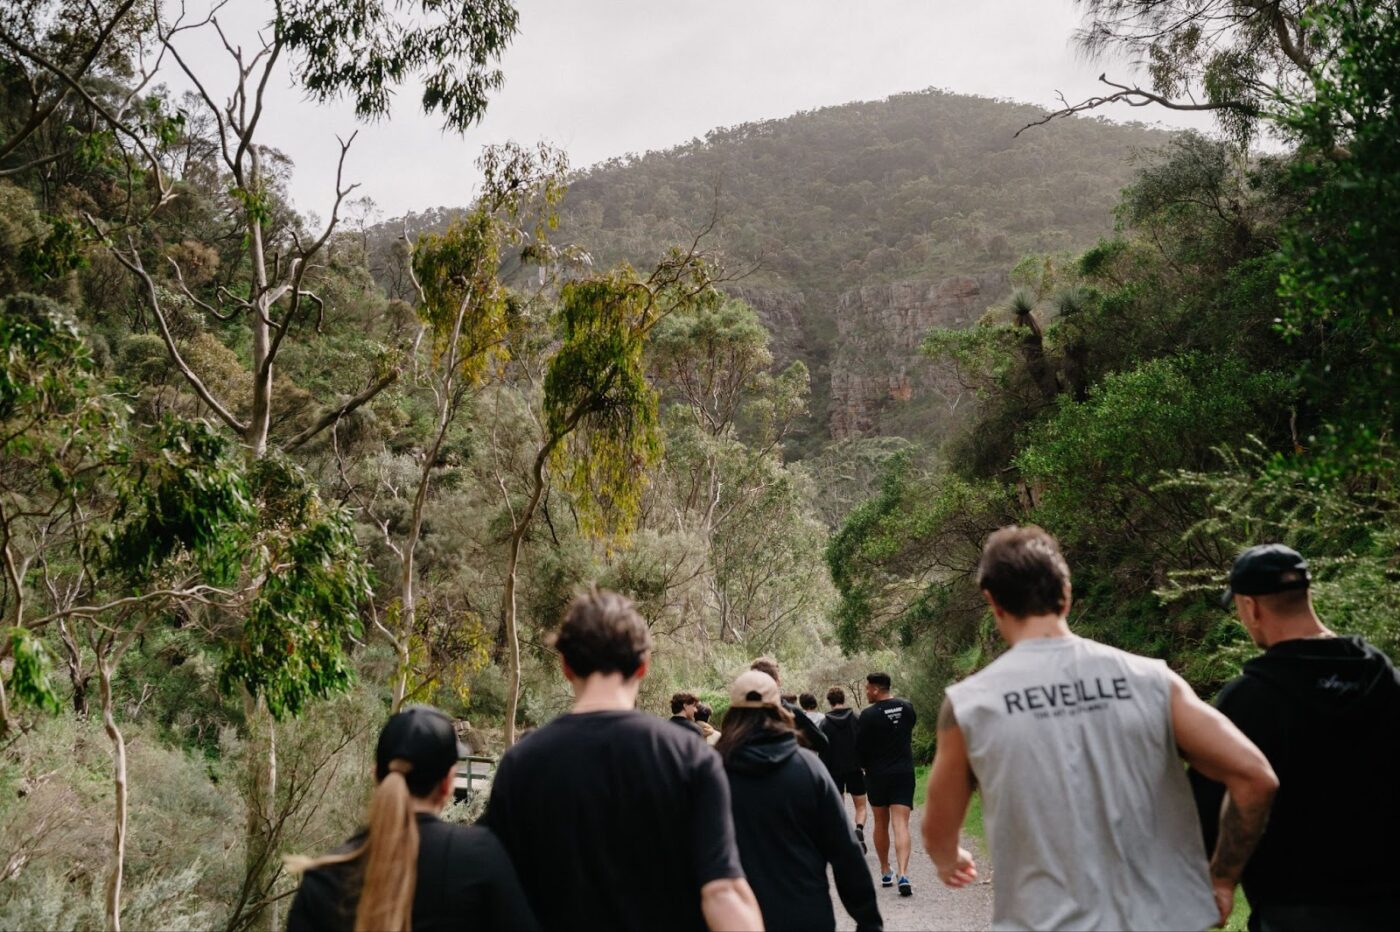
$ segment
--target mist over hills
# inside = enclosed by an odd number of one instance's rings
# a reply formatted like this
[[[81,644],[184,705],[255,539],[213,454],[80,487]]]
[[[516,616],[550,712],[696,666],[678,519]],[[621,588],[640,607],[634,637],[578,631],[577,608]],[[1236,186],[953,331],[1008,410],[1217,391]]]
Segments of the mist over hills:
[[[1111,230],[1118,193],[1131,179],[1133,153],[1162,146],[1171,134],[1145,126],[1090,119],[1063,120],[1014,134],[1042,114],[1036,106],[929,90],[725,128],[665,151],[624,155],[578,172],[565,199],[557,241],[579,243],[601,266],[624,260],[643,266],[714,222],[706,241],[732,272],[748,272],[728,289],[753,304],[772,330],[778,359],[803,358],[813,373],[812,411],[801,447],[836,438],[881,434],[941,433],[959,401],[916,350],[929,326],[967,326],[1009,291],[1006,274],[1024,254],[1080,250]],[[457,212],[449,206],[380,224],[381,237],[441,228]]]

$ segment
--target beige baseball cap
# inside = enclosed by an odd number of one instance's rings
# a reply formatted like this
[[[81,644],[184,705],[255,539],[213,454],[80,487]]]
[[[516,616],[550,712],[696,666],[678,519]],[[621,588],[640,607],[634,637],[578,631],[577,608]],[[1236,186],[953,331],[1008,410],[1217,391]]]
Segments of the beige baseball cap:
[[[762,671],[750,670],[740,675],[730,686],[730,708],[781,708],[781,697],[778,685],[772,677]]]

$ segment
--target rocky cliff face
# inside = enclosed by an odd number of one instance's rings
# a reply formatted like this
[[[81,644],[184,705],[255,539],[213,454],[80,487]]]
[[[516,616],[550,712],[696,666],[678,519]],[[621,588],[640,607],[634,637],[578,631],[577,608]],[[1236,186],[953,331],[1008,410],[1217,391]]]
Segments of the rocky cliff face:
[[[799,290],[768,288],[738,284],[726,284],[723,290],[729,295],[745,302],[751,306],[772,336],[771,348],[776,367],[780,369],[793,360],[799,358],[810,361],[812,349],[805,338],[804,321],[808,306],[806,296]]]
[[[908,281],[858,288],[839,295],[833,313],[837,336],[831,351],[828,423],[831,437],[837,440],[875,434],[910,434],[912,429],[937,432],[954,417],[957,408],[970,401],[951,373],[934,365],[918,351],[926,332],[934,327],[962,328],[972,325],[990,305],[1006,296],[1010,286],[1005,272],[971,276],[953,276],[937,281]]]

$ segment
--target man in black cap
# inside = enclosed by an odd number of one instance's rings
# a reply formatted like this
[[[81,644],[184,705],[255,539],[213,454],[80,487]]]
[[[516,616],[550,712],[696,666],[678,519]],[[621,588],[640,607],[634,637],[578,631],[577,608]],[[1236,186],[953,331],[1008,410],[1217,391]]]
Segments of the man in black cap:
[[[1222,602],[1233,605],[1242,625],[1264,653],[1244,664],[1243,674],[1223,687],[1215,703],[1266,755],[1281,782],[1268,827],[1245,869],[1242,882],[1251,907],[1250,930],[1333,929],[1391,929],[1400,924],[1400,897],[1394,879],[1400,871],[1400,792],[1400,676],[1384,654],[1359,637],[1337,637],[1319,619],[1312,605],[1308,564],[1297,552],[1278,543],[1245,549],[1234,563]],[[1208,850],[1217,837],[1222,787],[1192,772]]]

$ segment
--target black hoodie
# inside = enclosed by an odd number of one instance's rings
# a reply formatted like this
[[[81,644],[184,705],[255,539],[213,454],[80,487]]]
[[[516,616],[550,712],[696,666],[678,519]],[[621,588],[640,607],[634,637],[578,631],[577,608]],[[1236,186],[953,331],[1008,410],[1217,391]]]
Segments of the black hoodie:
[[[852,826],[831,778],[814,752],[800,748],[792,734],[765,737],[737,749],[726,763],[738,846],[745,873],[762,910],[766,930],[834,930],[835,921],[825,867],[831,863],[841,901],[861,931],[882,929],[872,878],[855,839]]]
[[[819,727],[829,740],[829,747],[821,755],[823,761],[834,776],[844,776],[860,769],[860,762],[857,752],[857,717],[852,709],[845,706],[829,710]]]
[[[1253,906],[1400,901],[1394,888],[1400,863],[1400,676],[1384,654],[1358,637],[1298,639],[1279,643],[1244,665],[1243,674],[1223,687],[1215,705],[1263,750],[1281,781],[1266,831],[1243,874],[1244,892]],[[1214,849],[1223,787],[1192,773],[1208,851]]]

